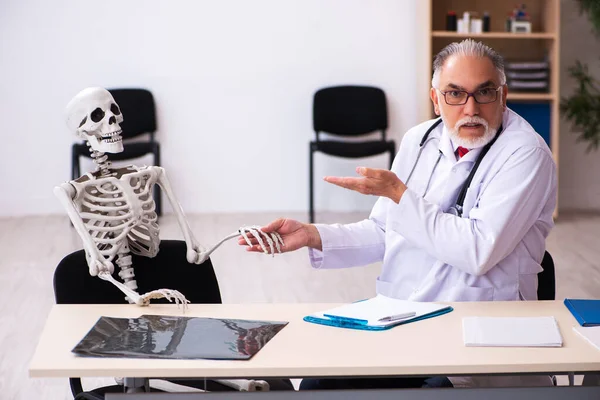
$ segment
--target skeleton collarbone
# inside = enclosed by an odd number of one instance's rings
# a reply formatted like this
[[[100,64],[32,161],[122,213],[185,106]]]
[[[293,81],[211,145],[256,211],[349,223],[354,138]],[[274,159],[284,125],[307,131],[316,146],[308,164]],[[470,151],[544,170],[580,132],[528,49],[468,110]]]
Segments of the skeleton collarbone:
[[[100,171],[89,173],[71,182],[76,191],[76,195],[73,200],[83,221],[85,227],[101,255],[111,262],[119,252],[126,252],[121,248],[127,243],[132,253],[154,258],[158,251],[159,240],[159,229],[152,190],[157,181],[158,175],[158,167],[144,167],[128,166],[119,168],[110,168],[107,176],[101,175]]]

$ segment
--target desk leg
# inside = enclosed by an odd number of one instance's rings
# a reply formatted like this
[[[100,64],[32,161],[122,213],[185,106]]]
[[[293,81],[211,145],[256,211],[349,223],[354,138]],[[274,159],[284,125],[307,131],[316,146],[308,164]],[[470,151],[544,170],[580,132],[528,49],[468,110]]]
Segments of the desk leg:
[[[574,386],[574,373],[570,373],[569,372],[568,377],[569,386]]]
[[[150,392],[149,379],[147,378],[129,378],[125,377],[124,380],[124,385],[126,393],[146,392]]]

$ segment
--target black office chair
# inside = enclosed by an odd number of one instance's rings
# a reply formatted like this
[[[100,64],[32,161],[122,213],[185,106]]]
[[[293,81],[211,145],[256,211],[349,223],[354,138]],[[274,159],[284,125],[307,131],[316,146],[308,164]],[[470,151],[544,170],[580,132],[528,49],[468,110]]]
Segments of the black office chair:
[[[537,290],[538,300],[555,300],[556,289],[555,274],[555,268],[553,260],[549,252],[546,250],[541,264],[543,271],[538,274],[538,288]]]
[[[153,258],[131,255],[139,294],[162,288],[179,290],[191,303],[210,304],[218,304],[222,302],[218,282],[210,259],[199,265],[188,263],[186,257],[186,245],[184,241],[174,240],[162,240],[158,254]],[[126,304],[124,294],[113,285],[89,274],[84,251],[80,250],[65,256],[55,269],[53,282],[56,304]],[[105,393],[123,392],[123,386],[117,385],[108,386],[84,392],[80,378],[70,378],[71,391],[76,399],[90,399],[103,398]],[[212,380],[196,380],[169,378],[169,382],[211,391],[229,391],[234,389]],[[293,384],[287,379],[265,379],[271,390],[293,390]],[[152,303],[170,303],[165,299],[152,300]],[[118,272],[119,268],[115,266],[114,279],[119,280]]]
[[[395,155],[395,141],[386,139],[386,130],[388,126],[387,106],[385,93],[380,88],[365,86],[337,86],[320,89],[314,94],[313,105],[313,126],[316,136],[316,140],[310,142],[309,151],[310,155],[309,180],[309,215],[310,223],[314,222],[313,154],[318,151],[329,155],[347,158],[367,157],[389,152],[390,156],[390,169]],[[372,140],[356,142],[327,140],[319,140],[319,132],[348,137],[357,137],[377,131],[381,131],[381,140]]]
[[[160,166],[160,145],[155,139],[155,131],[157,130],[155,104],[152,93],[148,90],[131,88],[132,89],[110,89],[109,91],[121,109],[124,119],[121,124],[124,149],[122,153],[107,154],[109,161],[131,160],[149,154],[153,154],[153,165]],[[89,148],[86,143],[73,143],[72,148],[72,174],[71,179],[75,179],[81,176],[80,165],[80,156],[91,158]],[[156,205],[156,212],[158,216],[162,215],[161,195],[159,185],[154,186],[154,197]],[[142,141],[138,139],[145,134],[149,136],[148,140]]]

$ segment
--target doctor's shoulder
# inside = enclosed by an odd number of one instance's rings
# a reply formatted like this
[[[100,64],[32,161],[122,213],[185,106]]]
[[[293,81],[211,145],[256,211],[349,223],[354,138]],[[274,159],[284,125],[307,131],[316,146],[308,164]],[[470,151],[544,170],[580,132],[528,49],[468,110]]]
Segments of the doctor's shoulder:
[[[551,152],[545,141],[526,121],[521,118],[521,121],[512,121],[502,133],[498,137],[497,141],[491,148],[486,158],[489,157],[490,169],[525,168],[523,172],[525,175],[536,170],[535,165],[545,166],[544,170],[556,169],[555,162]]]
[[[508,134],[503,138],[501,134],[499,138],[509,141],[516,147],[539,148],[551,156],[552,154],[548,145],[541,135],[536,131],[528,121],[518,114],[508,108],[509,116],[508,121],[505,131]]]

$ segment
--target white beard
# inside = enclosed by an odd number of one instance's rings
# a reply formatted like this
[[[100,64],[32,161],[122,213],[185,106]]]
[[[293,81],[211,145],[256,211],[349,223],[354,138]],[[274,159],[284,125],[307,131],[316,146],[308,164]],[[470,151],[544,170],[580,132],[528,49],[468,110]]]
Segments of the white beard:
[[[479,148],[484,146],[490,142],[494,138],[498,128],[490,128],[486,120],[477,116],[465,117],[458,121],[452,129],[446,125],[450,137],[455,145],[464,147],[470,149]],[[476,137],[461,137],[459,134],[459,128],[464,125],[470,123],[481,124],[484,128],[484,132],[482,136]],[[444,116],[442,113],[442,117],[444,120]]]

